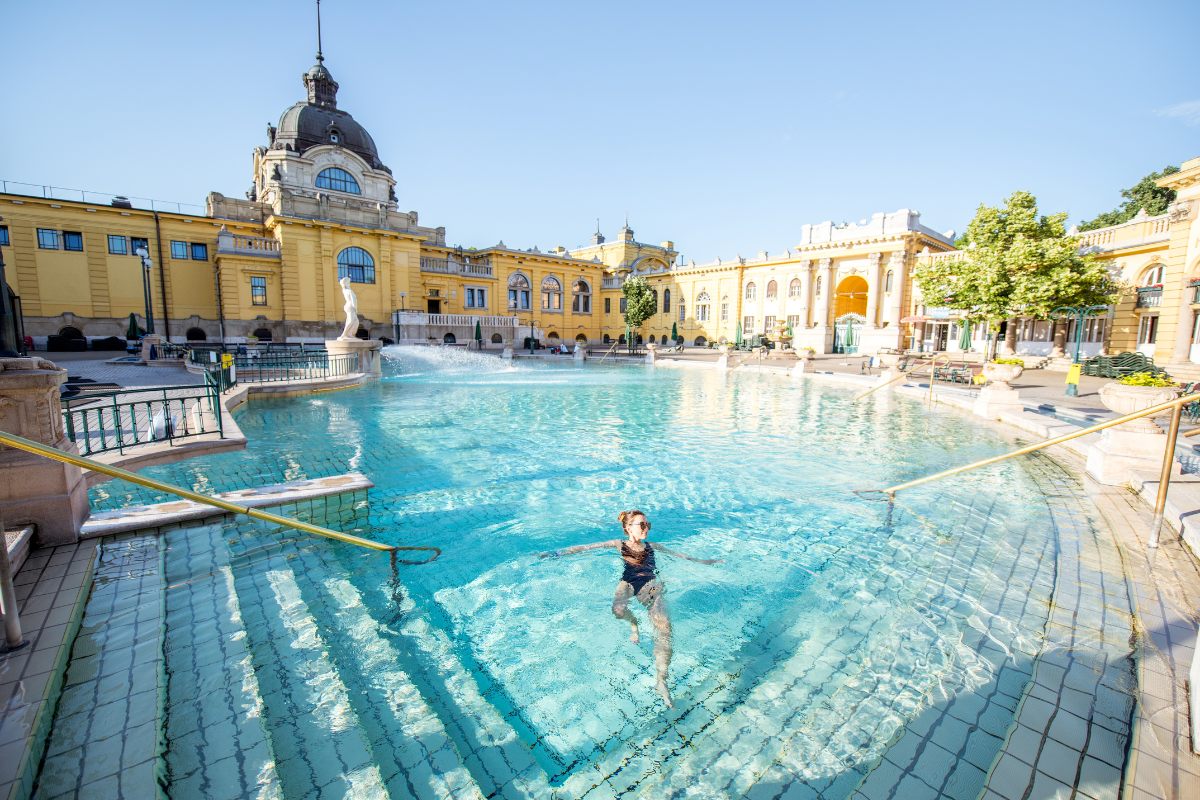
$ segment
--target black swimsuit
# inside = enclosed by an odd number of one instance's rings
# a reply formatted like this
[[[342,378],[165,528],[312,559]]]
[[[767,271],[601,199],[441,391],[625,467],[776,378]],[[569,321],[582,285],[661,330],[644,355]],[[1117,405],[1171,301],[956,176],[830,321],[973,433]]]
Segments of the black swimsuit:
[[[626,542],[621,543],[621,553],[625,563],[622,579],[633,587],[636,596],[645,585],[656,579],[656,566],[654,553],[649,543],[645,544],[644,548],[640,553],[629,548]]]

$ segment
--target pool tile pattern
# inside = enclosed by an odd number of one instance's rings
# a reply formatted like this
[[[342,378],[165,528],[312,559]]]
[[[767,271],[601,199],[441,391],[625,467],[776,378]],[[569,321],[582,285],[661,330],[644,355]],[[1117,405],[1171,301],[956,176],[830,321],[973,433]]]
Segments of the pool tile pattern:
[[[161,643],[163,631],[163,589],[159,538],[155,533],[122,534],[101,540],[90,596],[74,645],[33,797],[48,800],[52,798],[151,798],[163,795],[161,713],[165,687]]]

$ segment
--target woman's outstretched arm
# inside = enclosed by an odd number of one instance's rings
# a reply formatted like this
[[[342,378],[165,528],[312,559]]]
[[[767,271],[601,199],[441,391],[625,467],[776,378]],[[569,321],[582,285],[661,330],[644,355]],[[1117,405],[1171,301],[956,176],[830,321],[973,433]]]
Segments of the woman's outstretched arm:
[[[725,559],[709,559],[709,560],[694,558],[678,552],[670,550],[657,543],[651,543],[656,551],[657,551],[698,563],[709,565],[719,563],[723,563]]]
[[[612,547],[619,548],[622,540],[611,540],[591,544],[574,546],[548,553],[537,554],[539,558],[557,557],[575,554],[595,549],[606,547]]]

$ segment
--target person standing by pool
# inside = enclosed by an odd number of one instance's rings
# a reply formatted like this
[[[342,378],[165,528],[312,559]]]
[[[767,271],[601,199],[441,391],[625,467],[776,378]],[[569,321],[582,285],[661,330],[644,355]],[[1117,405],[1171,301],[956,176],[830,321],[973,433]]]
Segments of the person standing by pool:
[[[619,551],[624,561],[624,572],[617,586],[611,611],[617,618],[626,620],[632,625],[631,642],[637,644],[640,640],[638,622],[628,607],[631,598],[636,597],[647,610],[656,633],[654,651],[657,670],[657,690],[668,707],[674,707],[666,682],[672,652],[672,629],[663,593],[665,589],[657,573],[655,551],[703,564],[721,563],[722,559],[704,560],[691,557],[652,543],[647,539],[651,525],[642,510],[621,511],[618,517],[628,538],[575,546],[545,554],[539,554],[541,558],[564,556],[601,548],[611,547]]]

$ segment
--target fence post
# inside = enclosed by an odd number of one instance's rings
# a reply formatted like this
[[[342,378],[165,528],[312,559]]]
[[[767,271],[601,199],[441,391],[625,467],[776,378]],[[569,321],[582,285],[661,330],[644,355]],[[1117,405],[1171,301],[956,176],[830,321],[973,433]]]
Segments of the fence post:
[[[1182,402],[1174,406],[1167,436],[1168,440],[1166,445],[1155,506],[1149,544],[1150,548],[1158,548],[1171,474],[1174,465],[1176,444],[1182,413]]]
[[[0,607],[3,612],[6,641],[4,652],[10,652],[21,648],[29,644],[22,634],[10,560],[9,555],[2,510],[0,505],[0,538],[4,539],[3,546],[0,550]]]

